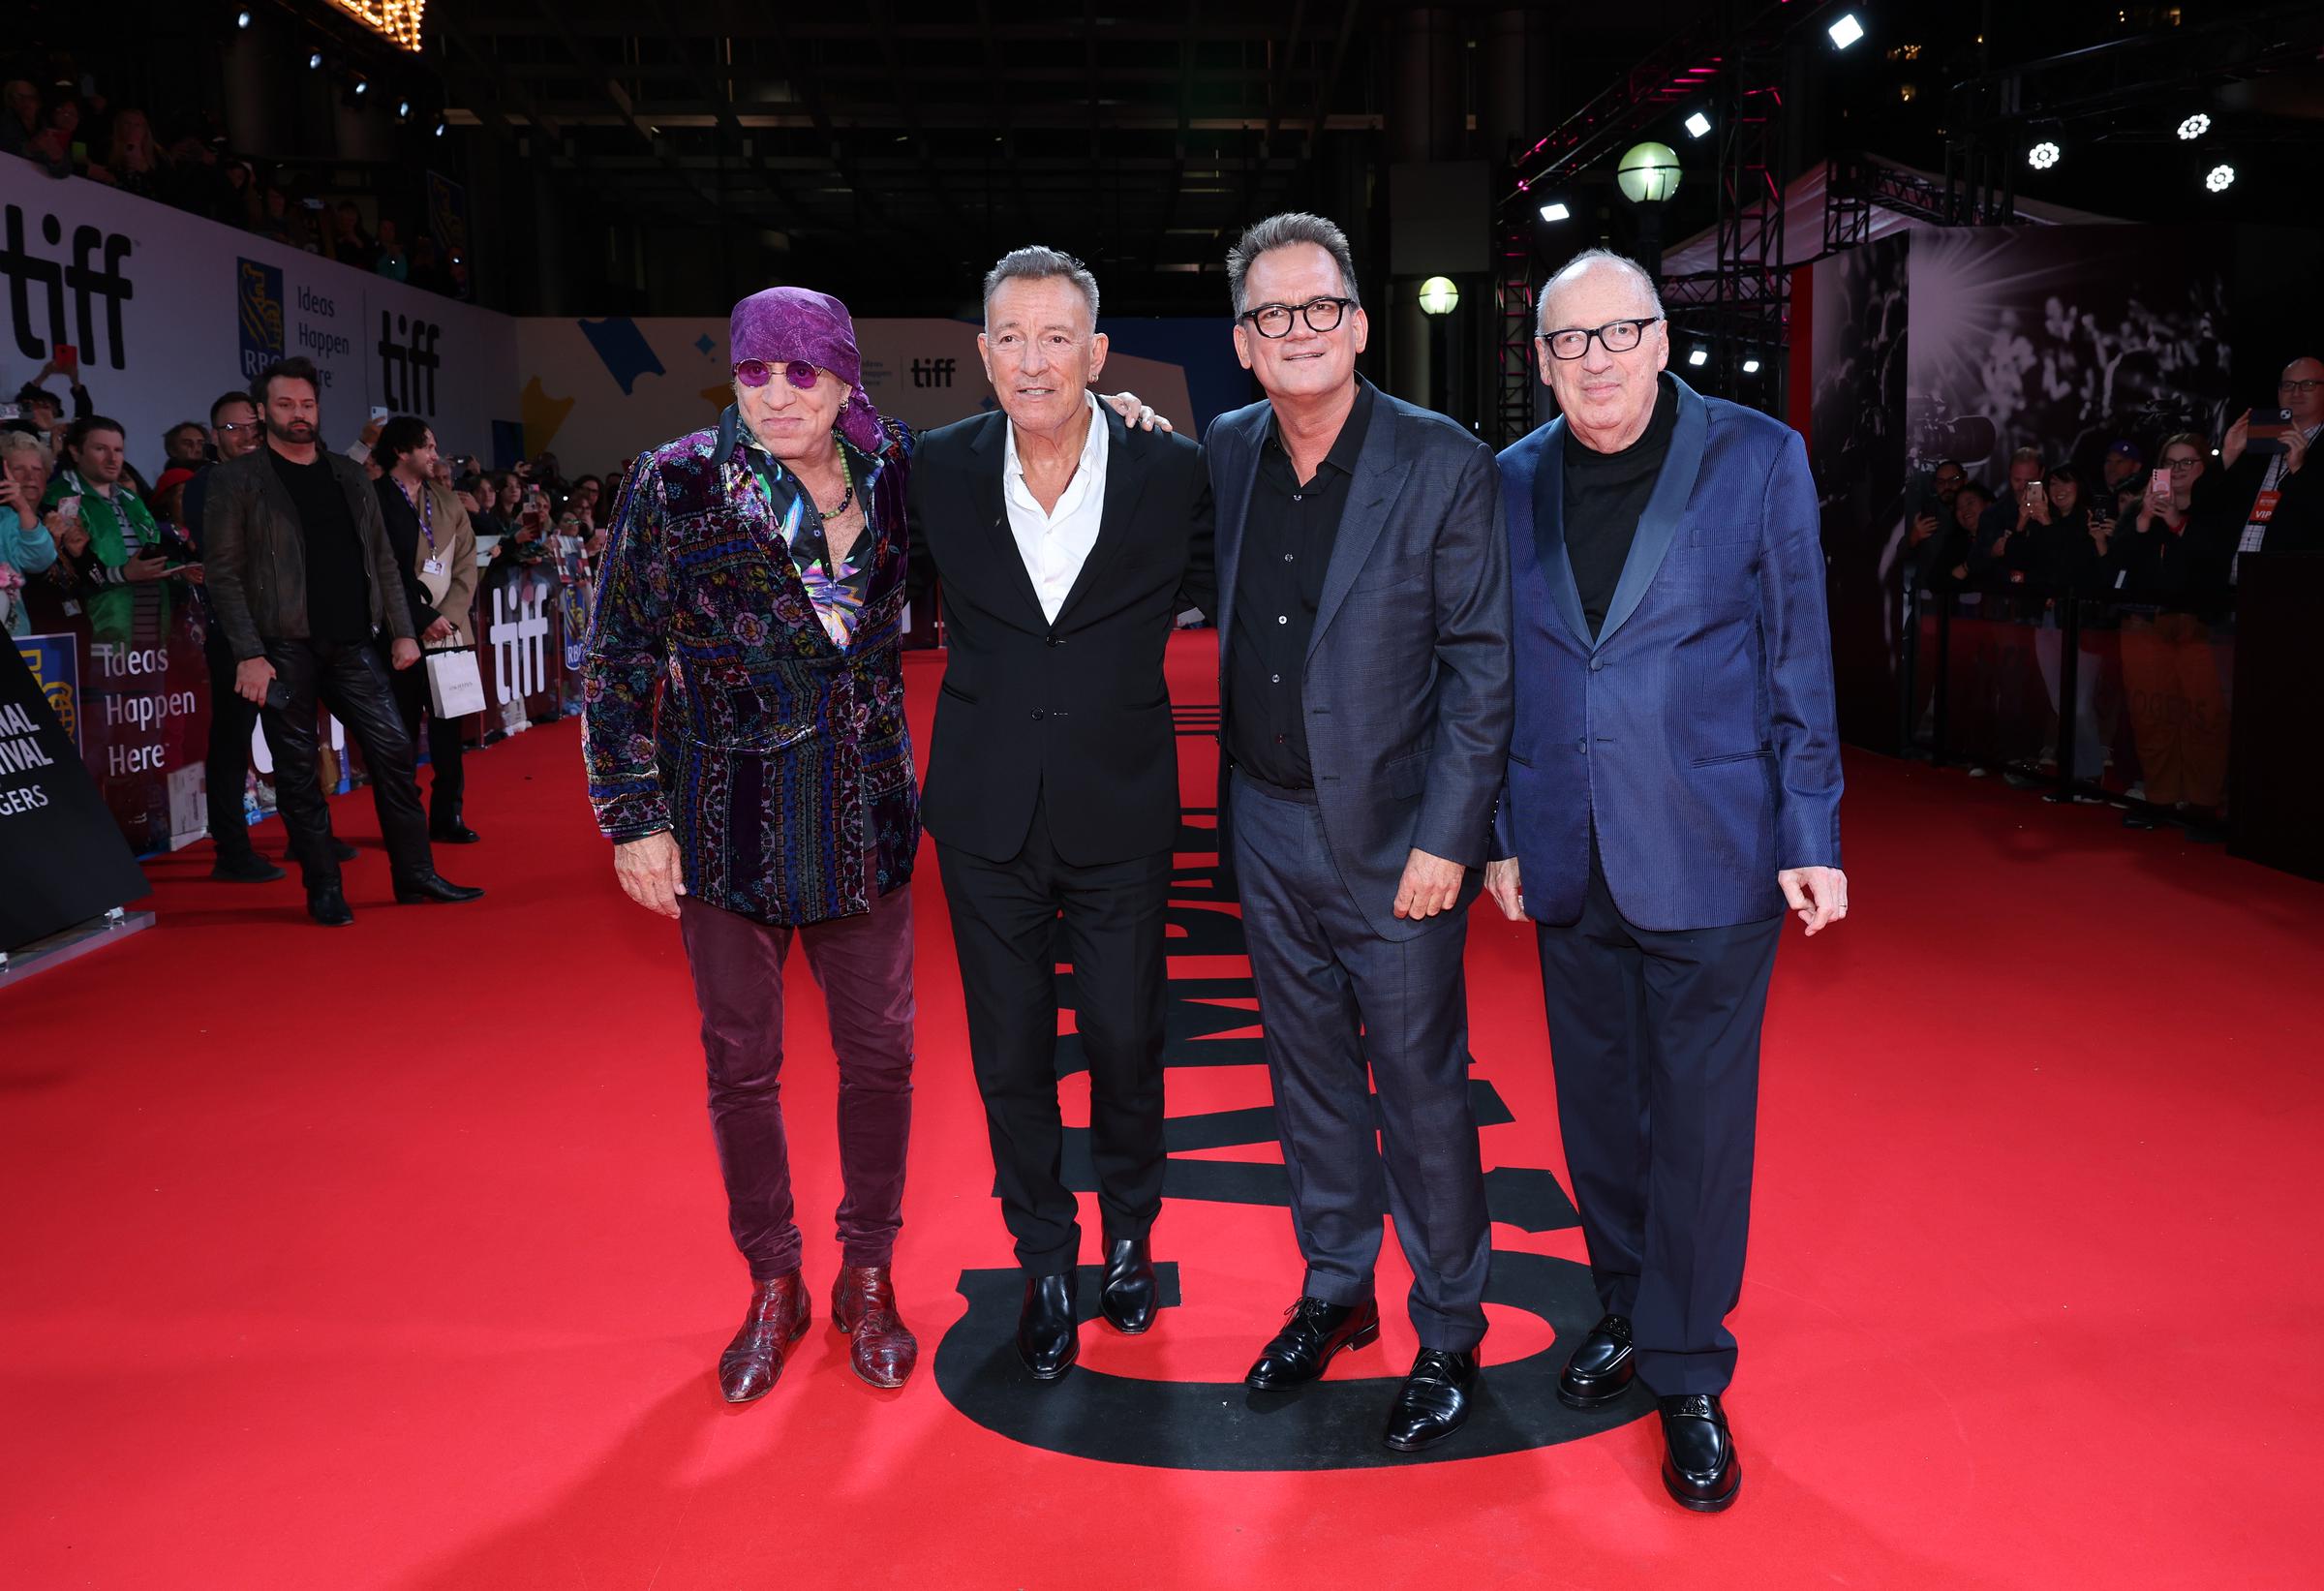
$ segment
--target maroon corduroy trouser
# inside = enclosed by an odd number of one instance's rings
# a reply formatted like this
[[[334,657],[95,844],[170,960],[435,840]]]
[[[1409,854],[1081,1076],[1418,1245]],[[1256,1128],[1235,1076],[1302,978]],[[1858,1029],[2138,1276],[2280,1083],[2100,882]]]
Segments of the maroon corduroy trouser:
[[[888,1266],[900,1224],[909,1128],[914,1012],[911,907],[908,884],[877,897],[867,913],[794,928],[765,924],[682,896],[681,929],[700,1010],[714,1135],[728,1198],[730,1230],[755,1282],[784,1275],[802,1263],[779,1089],[783,1047],[783,969],[793,936],[800,940],[826,1002],[840,1075],[838,1122],[843,1194],[836,1218],[845,1265]]]

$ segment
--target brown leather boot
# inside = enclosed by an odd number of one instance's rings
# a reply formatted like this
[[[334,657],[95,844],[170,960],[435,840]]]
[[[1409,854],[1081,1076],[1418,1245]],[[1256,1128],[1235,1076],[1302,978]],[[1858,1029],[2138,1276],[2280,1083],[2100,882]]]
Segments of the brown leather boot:
[[[851,1335],[850,1361],[856,1375],[872,1386],[887,1389],[902,1387],[917,1362],[917,1340],[898,1316],[891,1273],[889,1267],[843,1267],[835,1280],[832,1298],[833,1326]]]
[[[755,1283],[745,1321],[719,1359],[719,1374],[721,1392],[730,1403],[753,1401],[769,1392],[781,1373],[785,1349],[807,1333],[810,1317],[810,1302],[800,1271],[795,1270],[780,1277]]]

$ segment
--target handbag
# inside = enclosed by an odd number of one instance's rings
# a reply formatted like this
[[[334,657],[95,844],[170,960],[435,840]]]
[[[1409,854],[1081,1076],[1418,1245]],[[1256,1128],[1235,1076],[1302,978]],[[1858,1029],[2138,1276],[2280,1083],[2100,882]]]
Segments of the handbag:
[[[476,653],[473,648],[457,647],[427,651],[424,656],[432,710],[439,719],[453,719],[483,711],[485,696]]]

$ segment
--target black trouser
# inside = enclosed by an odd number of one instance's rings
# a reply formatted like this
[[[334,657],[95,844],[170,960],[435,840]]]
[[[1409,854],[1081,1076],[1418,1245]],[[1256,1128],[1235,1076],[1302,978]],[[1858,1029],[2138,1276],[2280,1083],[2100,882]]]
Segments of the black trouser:
[[[338,886],[340,879],[318,766],[318,702],[330,709],[362,752],[394,877],[406,879],[433,872],[432,850],[415,784],[413,744],[396,710],[388,667],[377,644],[267,639],[266,656],[291,698],[287,709],[263,708],[260,719],[275,763],[277,801],[308,891]]]
[[[427,744],[433,775],[428,807],[431,825],[440,830],[460,822],[464,790],[463,750],[459,719],[443,719],[432,707],[423,655],[423,663],[390,675],[395,696],[409,741],[417,747],[421,713],[425,710],[428,719]]]
[[[1089,1145],[1107,1243],[1147,1237],[1160,1209],[1165,1160],[1163,1075],[1165,925],[1172,859],[1168,850],[1116,863],[1076,867],[1057,856],[1043,811],[1037,805],[1024,850],[1006,862],[991,862],[938,841],[937,853],[962,975],[973,1068],[986,1108],[998,1196],[1021,1266],[1036,1275],[1062,1274],[1077,1266],[1080,1240],[1076,1198],[1061,1175],[1063,1131],[1058,1104],[1056,964],[1062,951],[1073,966],[1076,1024],[1089,1077]]]
[[[209,672],[211,702],[205,774],[208,825],[218,858],[223,860],[256,855],[246,818],[244,802],[253,732],[259,719],[259,707],[236,693],[235,685],[238,663],[219,633],[212,629],[205,636],[205,658]]]
[[[1657,1395],[1722,1392],[1731,1380],[1737,1344],[1724,1322],[1740,1296],[1752,1185],[1761,1021],[1783,917],[1715,929],[1657,933],[1629,924],[1612,899],[1594,841],[1581,917],[1575,924],[1537,926],[1561,1129],[1596,1287],[1605,1311],[1631,1319],[1639,1375]]]

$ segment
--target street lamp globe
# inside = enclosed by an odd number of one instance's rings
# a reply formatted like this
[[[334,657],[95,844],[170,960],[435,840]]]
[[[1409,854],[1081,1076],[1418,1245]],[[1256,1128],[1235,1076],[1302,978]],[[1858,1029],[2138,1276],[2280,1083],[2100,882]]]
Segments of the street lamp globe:
[[[1418,302],[1423,313],[1432,316],[1442,316],[1450,313],[1458,306],[1459,293],[1456,284],[1447,277],[1439,275],[1427,279],[1422,284],[1418,296]]]
[[[1661,142],[1647,141],[1635,145],[1622,156],[1617,166],[1616,180],[1620,191],[1635,203],[1646,204],[1667,201],[1676,193],[1680,182],[1679,161],[1671,147]]]

